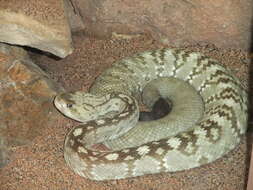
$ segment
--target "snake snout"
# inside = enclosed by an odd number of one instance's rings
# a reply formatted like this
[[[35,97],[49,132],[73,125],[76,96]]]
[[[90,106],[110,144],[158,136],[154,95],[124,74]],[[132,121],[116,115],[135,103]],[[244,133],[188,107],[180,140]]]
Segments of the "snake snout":
[[[70,100],[65,97],[67,95],[63,94],[59,94],[61,95],[57,95],[54,99],[54,104],[57,109],[62,112],[66,110],[67,109],[71,109],[73,106],[75,102],[74,102]]]

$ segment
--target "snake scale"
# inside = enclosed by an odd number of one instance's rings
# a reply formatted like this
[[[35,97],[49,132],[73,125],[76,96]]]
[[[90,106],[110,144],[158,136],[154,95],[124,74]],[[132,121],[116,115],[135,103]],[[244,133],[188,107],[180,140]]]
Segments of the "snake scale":
[[[68,166],[81,176],[95,180],[102,180],[119,179],[163,172],[173,172],[197,167],[211,162],[221,157],[236,147],[245,133],[247,124],[247,94],[240,82],[229,70],[224,68],[215,60],[197,52],[189,52],[177,49],[164,48],[156,50],[139,53],[119,61],[99,75],[91,87],[89,93],[79,91],[59,94],[54,101],[56,108],[69,117],[83,123],[73,128],[66,136],[64,147],[64,156]],[[162,118],[150,121],[138,121],[139,113],[138,103],[142,102],[151,109],[157,99],[163,97],[168,103],[171,102],[172,108],[170,113]]]

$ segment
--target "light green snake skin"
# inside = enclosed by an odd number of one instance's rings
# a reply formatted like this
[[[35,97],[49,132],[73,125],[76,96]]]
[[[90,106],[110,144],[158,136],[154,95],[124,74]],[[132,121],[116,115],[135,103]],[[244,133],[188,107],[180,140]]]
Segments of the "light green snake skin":
[[[67,116],[84,123],[73,128],[66,136],[64,148],[64,156],[68,166],[81,176],[95,180],[102,180],[119,179],[163,172],[173,172],[197,167],[211,162],[221,157],[236,147],[245,133],[247,126],[247,94],[238,79],[228,70],[223,67],[216,61],[199,53],[192,53],[174,49],[161,49],[140,53],[119,61],[100,75],[95,81],[91,88],[89,93],[79,92],[58,94],[54,101],[56,108]],[[166,116],[158,120],[138,122],[139,113],[138,102],[142,101],[150,108],[160,96],[172,103],[172,111]]]

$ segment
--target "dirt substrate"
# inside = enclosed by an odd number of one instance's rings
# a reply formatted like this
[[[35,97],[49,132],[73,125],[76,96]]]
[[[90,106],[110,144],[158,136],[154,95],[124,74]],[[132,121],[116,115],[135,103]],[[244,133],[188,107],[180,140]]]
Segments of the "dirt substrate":
[[[0,190],[43,190],[47,189],[54,190],[82,190],[86,189],[95,190],[126,190],[130,189],[143,190],[204,190],[212,189],[215,190],[241,190],[245,188],[245,173],[246,168],[244,163],[248,161],[248,153],[247,146],[251,142],[244,139],[242,143],[233,151],[227,155],[213,163],[202,167],[181,172],[160,174],[121,180],[117,180],[105,182],[95,182],[82,178],[75,174],[66,166],[63,156],[63,145],[64,137],[69,129],[78,123],[62,117],[54,126],[45,126],[44,135],[36,138],[33,143],[26,146],[20,147],[12,148],[12,160],[7,166],[0,170]],[[131,56],[136,52],[163,47],[165,47],[157,43],[147,36],[129,40],[99,40],[85,37],[81,34],[75,34],[73,38],[75,49],[73,54],[63,59],[60,59],[37,52],[33,57],[34,61],[56,81],[62,84],[66,90],[87,90],[94,79],[98,75],[115,61],[126,56]],[[241,80],[247,85],[247,79],[250,62],[245,53],[238,50],[227,50],[219,49],[212,45],[206,44],[202,44],[194,47],[183,47],[191,50],[200,51],[219,60],[223,64],[232,69]]]

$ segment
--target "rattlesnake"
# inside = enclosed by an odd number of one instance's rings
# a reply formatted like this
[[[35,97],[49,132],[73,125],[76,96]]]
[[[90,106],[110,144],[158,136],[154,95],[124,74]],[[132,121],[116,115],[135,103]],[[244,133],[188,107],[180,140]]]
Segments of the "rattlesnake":
[[[56,96],[54,103],[57,109],[67,116],[84,123],[73,128],[66,136],[64,148],[64,156],[68,166],[81,176],[95,180],[101,180],[118,179],[154,173],[180,171],[200,166],[211,162],[221,157],[234,148],[240,141],[240,137],[245,133],[247,124],[247,94],[238,80],[231,72],[220,65],[217,61],[196,52],[187,52],[182,50],[165,48],[152,51],[147,51],[119,61],[102,73],[95,81],[90,89],[90,93],[79,92],[65,93]],[[172,110],[168,115],[158,120],[138,122],[139,110],[137,103],[141,100],[149,107],[153,106],[156,100],[161,97],[172,104]]]

